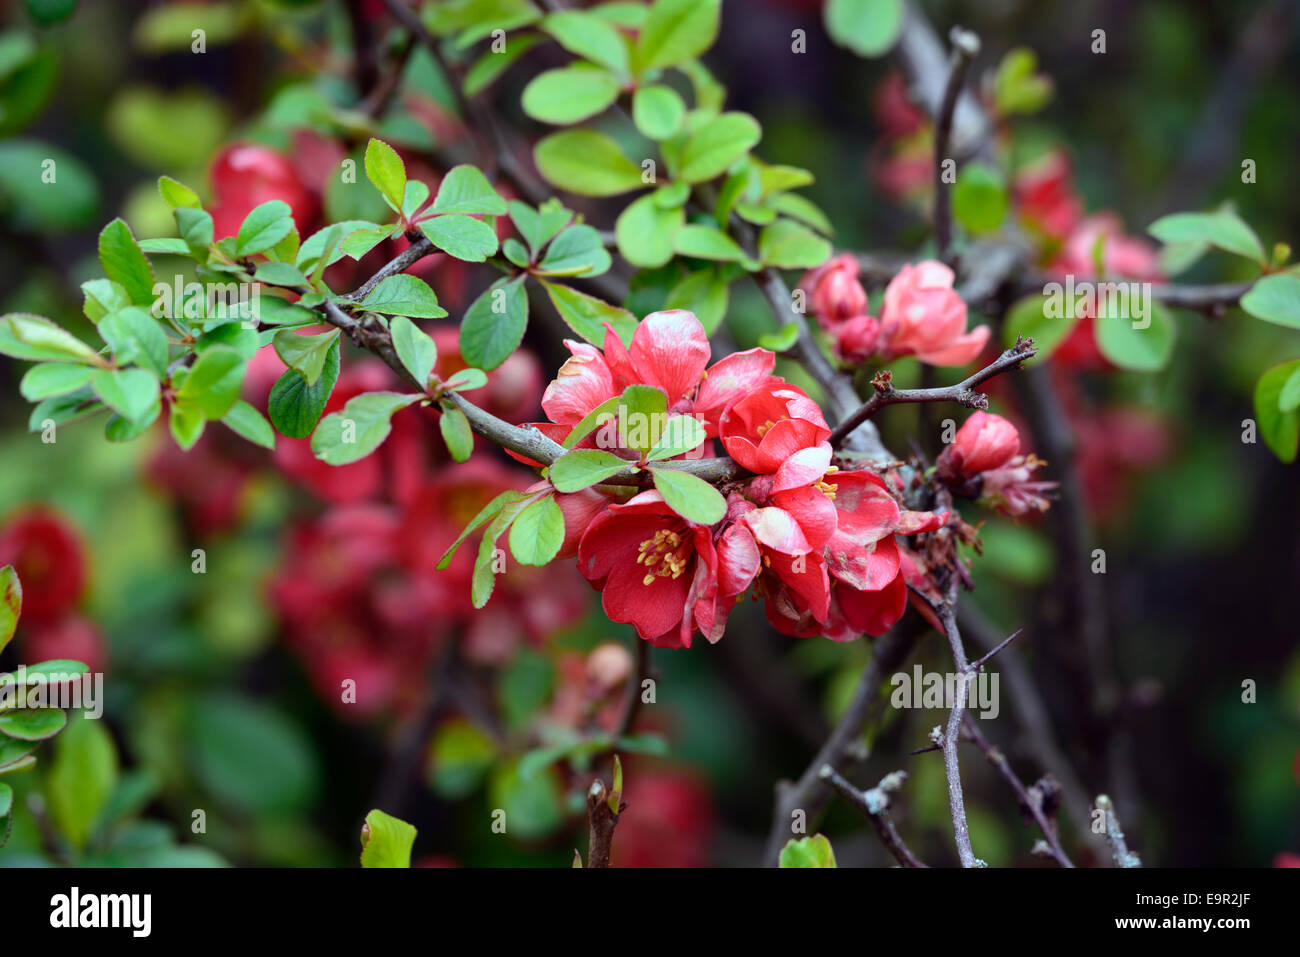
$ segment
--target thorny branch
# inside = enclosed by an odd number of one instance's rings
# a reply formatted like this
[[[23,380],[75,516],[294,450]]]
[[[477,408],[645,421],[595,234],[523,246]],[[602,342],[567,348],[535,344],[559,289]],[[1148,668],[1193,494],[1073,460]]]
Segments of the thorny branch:
[[[870,819],[887,850],[905,868],[927,868],[928,866],[911,851],[898,833],[889,811],[889,795],[900,790],[907,773],[901,770],[886,775],[874,788],[862,793],[829,765],[824,765],[819,772],[821,777],[826,780],[844,797]]]
[[[949,36],[952,47],[951,62],[945,91],[936,116],[934,143],[935,148],[934,161],[935,170],[934,227],[938,258],[946,263],[950,261],[952,213],[950,197],[950,185],[954,178],[945,167],[949,159],[949,146],[955,109],[970,66],[980,49],[980,42],[976,35],[959,27],[953,27]]]

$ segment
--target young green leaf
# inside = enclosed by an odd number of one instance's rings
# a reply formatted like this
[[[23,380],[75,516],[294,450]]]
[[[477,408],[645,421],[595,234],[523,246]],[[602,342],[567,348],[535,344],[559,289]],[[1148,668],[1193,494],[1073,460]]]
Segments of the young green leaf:
[[[685,142],[678,160],[679,178],[689,183],[705,182],[720,175],[758,143],[761,137],[761,128],[752,116],[738,111],[722,114],[700,127]]]
[[[28,361],[56,361],[85,363],[102,366],[106,364],[94,350],[73,335],[44,317],[25,313],[11,313],[0,317],[0,354]]]
[[[289,205],[281,200],[270,200],[259,205],[249,212],[241,225],[235,238],[235,252],[238,257],[243,257],[267,251],[283,240],[295,229]]]
[[[557,459],[550,467],[549,477],[556,490],[562,492],[576,492],[601,482],[631,467],[633,463],[600,449],[578,449],[569,452]]]
[[[605,333],[604,324],[609,323],[624,342],[628,342],[637,325],[637,319],[629,311],[609,304],[597,297],[591,296],[565,285],[539,280],[557,311],[571,329],[587,341],[599,347],[603,346]]]
[[[646,455],[647,460],[652,461],[670,458],[687,453],[697,448],[705,441],[706,432],[702,423],[690,415],[672,415],[667,418],[662,433]]]
[[[434,292],[426,282],[414,276],[402,273],[386,278],[368,294],[361,304],[362,308],[375,312],[421,318],[438,318],[446,316],[447,312],[439,306]]]
[[[88,384],[96,373],[92,367],[60,363],[43,363],[31,367],[23,377],[20,383],[20,394],[30,402],[38,402],[51,397],[60,396],[79,390]]]
[[[568,67],[545,71],[534,78],[525,88],[522,95],[522,108],[527,115],[541,122],[557,125],[567,125],[580,122],[602,112],[615,102],[620,92],[619,80],[604,69],[584,64],[576,64]]]
[[[158,185],[159,193],[162,198],[173,210],[179,207],[199,209],[202,205],[198,194],[193,190],[173,178],[164,175],[159,178]]]
[[[716,488],[696,476],[681,470],[664,467],[651,469],[655,486],[669,506],[682,517],[696,524],[710,526],[720,521],[726,513],[726,500]]]
[[[418,227],[433,244],[455,258],[469,262],[483,262],[498,250],[498,242],[495,230],[485,222],[463,214],[445,214],[422,220]]]
[[[334,346],[340,336],[340,330],[336,328],[324,333],[311,335],[301,335],[295,330],[282,329],[276,332],[273,341],[274,349],[286,366],[299,372],[309,386],[314,385],[319,379],[324,367],[327,354]]]
[[[685,221],[685,210],[680,207],[663,208],[656,199],[658,194],[650,194],[638,198],[626,207],[618,217],[615,224],[615,237],[621,255],[630,263],[641,268],[651,269],[661,267],[673,259],[676,236]]]
[[[0,651],[2,651],[12,638],[20,615],[22,603],[22,586],[15,568],[11,565],[0,566]]]
[[[207,260],[208,250],[214,239],[214,222],[211,215],[204,210],[185,207],[177,207],[174,213],[180,235],[190,248],[192,254],[202,262]]]
[[[272,450],[275,448],[275,436],[271,425],[253,405],[241,399],[234,403],[221,421],[237,434],[253,443]]]
[[[827,0],[823,13],[827,33],[837,45],[848,48],[858,55],[867,58],[879,57],[891,49],[900,35],[904,19],[904,5],[902,0]]]
[[[1253,230],[1234,212],[1228,209],[1221,209],[1213,212],[1203,213],[1178,213],[1165,216],[1157,220],[1148,228],[1148,232],[1165,243],[1183,243],[1192,242],[1207,243],[1225,251],[1253,260],[1262,265],[1267,263],[1267,255],[1261,242]]]
[[[475,561],[471,584],[471,600],[474,607],[480,609],[485,606],[493,591],[499,556],[497,546],[500,536],[533,498],[521,495],[516,499],[507,500],[492,519],[483,535]]]
[[[112,738],[102,722],[82,716],[74,719],[56,743],[45,790],[52,820],[60,833],[77,849],[84,847],[116,787],[119,771],[117,751]]]
[[[150,372],[141,368],[129,368],[95,371],[92,382],[95,392],[106,405],[131,422],[140,422],[156,414],[160,391],[159,379]]]
[[[169,417],[169,429],[174,439],[182,450],[189,451],[197,442],[204,430],[207,420],[202,410],[192,402],[178,401],[172,404]]]
[[[291,288],[308,284],[308,279],[300,270],[286,262],[268,261],[257,266],[254,278],[259,282]]]
[[[367,814],[361,834],[362,849],[360,859],[362,868],[409,868],[411,852],[417,832],[416,828],[408,823],[376,809]]]
[[[550,183],[559,188],[580,195],[604,197],[617,195],[649,185],[643,180],[641,169],[623,154],[616,143],[606,135],[588,130],[565,130],[544,138],[535,146],[534,157],[539,170]]]
[[[1267,370],[1258,381],[1254,393],[1254,407],[1260,433],[1268,446],[1283,463],[1294,462],[1300,449],[1300,408],[1294,407],[1284,411],[1281,400],[1284,390],[1295,376],[1300,373],[1300,358],[1277,365]]]
[[[572,221],[574,213],[566,208],[555,198],[546,201],[536,210],[521,201],[512,200],[509,205],[510,216],[520,234],[528,244],[533,253],[537,253],[566,226]]]
[[[456,462],[465,462],[472,456],[474,445],[473,434],[468,420],[463,411],[453,405],[445,408],[439,422],[440,431],[448,450]]]
[[[292,368],[286,371],[272,388],[268,403],[268,411],[272,424],[282,434],[291,438],[307,438],[314,430],[339,376],[340,366],[340,350],[337,340],[327,353],[321,376],[315,384],[309,386],[301,374]]]
[[[830,843],[825,836],[818,834],[811,837],[789,840],[780,853],[779,868],[837,868],[836,860]]]
[[[394,210],[400,210],[404,196],[407,178],[404,164],[400,157],[392,147],[380,140],[373,138],[368,141],[364,159],[364,166],[367,177]]]
[[[440,558],[436,566],[437,570],[445,570],[461,544],[475,531],[485,523],[492,519],[508,504],[514,504],[529,498],[519,491],[508,490],[499,494],[486,505],[467,525],[448,549]]]
[[[165,377],[169,353],[169,344],[163,327],[143,307],[129,306],[109,314],[99,321],[97,329],[110,348],[118,365],[124,365],[134,360],[161,378]]]
[[[0,735],[24,741],[41,741],[49,739],[63,730],[67,723],[67,713],[57,708],[21,708],[0,712]]]
[[[1164,367],[1171,357],[1175,338],[1175,325],[1163,307],[1151,301],[1147,306],[1150,312],[1146,327],[1126,316],[1103,316],[1095,319],[1094,334],[1097,345],[1104,356],[1120,368],[1135,371],[1156,371]]]
[[[509,535],[509,544],[512,555],[522,565],[541,566],[550,562],[558,552],[563,542],[565,533],[564,517],[553,496],[545,496],[526,507],[512,523]]]
[[[118,283],[127,293],[132,303],[146,305],[153,303],[154,278],[152,268],[133,236],[130,229],[122,219],[118,218],[109,223],[100,233],[98,248],[100,262],[108,279]]]
[[[648,138],[656,141],[667,139],[677,134],[685,116],[686,108],[680,96],[670,87],[658,83],[638,88],[633,97],[632,112],[633,120],[639,131]]]
[[[342,410],[323,418],[312,436],[311,447],[315,456],[330,465],[343,465],[360,460],[379,447],[391,431],[391,418],[394,413],[419,400],[421,395],[387,392],[372,392],[357,396],[348,401]]]
[[[199,356],[178,392],[178,398],[197,407],[207,419],[221,419],[238,398],[246,367],[246,360],[239,352],[229,346],[219,345],[208,348]]]
[[[461,325],[459,340],[462,357],[477,368],[489,370],[498,366],[518,348],[526,329],[528,317],[528,301],[523,286],[523,277],[499,279],[479,296],[466,312]]]
[[[565,229],[551,241],[539,266],[539,273],[554,276],[576,276],[593,277],[607,272],[612,264],[611,258],[605,248],[599,233],[593,228],[584,224],[571,226]]]
[[[1240,302],[1241,308],[1252,316],[1274,324],[1300,329],[1300,276],[1288,272],[1274,274],[1262,277],[1243,295]]]
[[[394,317],[390,323],[390,331],[395,349],[400,360],[411,375],[422,388],[426,386],[437,359],[437,351],[435,342],[408,318],[400,315]]]
[[[715,227],[695,224],[683,225],[677,232],[674,241],[675,252],[689,257],[721,261],[741,262],[749,259],[742,248],[729,236]]]
[[[726,311],[729,298],[729,288],[722,269],[711,267],[688,274],[684,279],[672,288],[663,307],[669,309],[685,309],[694,313],[704,327],[706,333],[712,335],[721,323]]]
[[[789,269],[812,268],[825,262],[832,255],[832,247],[828,242],[800,224],[788,219],[780,219],[761,230],[759,241],[759,257],[765,265]]]
[[[460,165],[451,169],[442,180],[431,211],[438,214],[502,215],[507,212],[506,203],[489,183],[481,171],[476,167],[469,165]],[[516,41],[512,40],[512,47]]]
[[[626,76],[630,69],[628,43],[616,28],[590,11],[570,10],[561,10],[546,17],[541,26],[549,34],[566,50],[587,60],[605,67],[621,76]]]
[[[639,76],[649,70],[677,65],[699,56],[711,47],[718,34],[722,0],[655,0],[640,31],[635,53],[635,69]]]

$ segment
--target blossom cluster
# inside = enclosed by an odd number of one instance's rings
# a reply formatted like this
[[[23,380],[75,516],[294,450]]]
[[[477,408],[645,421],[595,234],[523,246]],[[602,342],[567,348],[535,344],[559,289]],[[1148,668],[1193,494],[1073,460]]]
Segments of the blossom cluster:
[[[572,354],[542,397],[549,422],[537,426],[560,442],[593,411],[631,386],[648,386],[663,392],[669,412],[696,416],[704,426],[703,448],[690,449],[681,457],[716,454],[715,439],[749,475],[723,486],[728,505],[722,520],[703,526],[678,514],[658,490],[626,491],[604,486],[556,497],[566,519],[564,554],[577,553],[581,573],[601,592],[604,610],[613,621],[632,624],[642,638],[662,647],[689,647],[696,632],[714,643],[722,636],[729,613],[746,591],[763,600],[767,618],[778,631],[797,637],[822,635],[839,641],[883,633],[902,616],[907,598],[904,562],[897,538],[942,527],[947,515],[904,510],[879,474],[832,465],[831,432],[818,406],[804,391],[773,374],[775,355],[761,348],[735,353],[711,365],[709,343],[702,325],[690,311],[668,310],[646,316],[626,346],[611,329],[601,351],[588,344],[566,342]]]
[[[886,359],[914,354],[920,361],[936,366],[958,366],[968,364],[983,350],[991,331],[986,325],[967,331],[967,305],[953,287],[954,275],[950,268],[934,260],[905,265],[886,287],[879,317],[869,316],[867,294],[858,278],[859,264],[852,254],[840,254],[806,275],[800,285],[809,298],[811,309],[842,360],[857,365],[876,355]]]

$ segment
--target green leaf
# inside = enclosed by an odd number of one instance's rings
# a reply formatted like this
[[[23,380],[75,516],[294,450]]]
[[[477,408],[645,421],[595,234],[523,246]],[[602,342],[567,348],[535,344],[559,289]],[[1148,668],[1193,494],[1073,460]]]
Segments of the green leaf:
[[[353,233],[364,229],[371,230],[380,229],[377,224],[363,220],[348,220],[322,228],[303,241],[297,253],[296,264],[300,270],[308,271],[316,269],[323,256],[327,267],[347,255],[342,246],[344,240]]]
[[[0,712],[0,734],[20,740],[29,741],[41,741],[49,739],[63,730],[67,723],[67,715],[62,709],[45,707],[23,707]]]
[[[564,540],[565,526],[563,514],[553,496],[546,496],[532,503],[521,512],[511,525],[509,536],[509,544],[512,555],[520,564],[530,566],[543,566],[550,562],[557,554]]]
[[[479,169],[470,165],[459,165],[450,170],[442,180],[432,208],[433,212],[441,214],[448,213],[469,214],[502,215],[507,211],[506,203],[492,187]]]
[[[158,179],[158,189],[160,195],[170,208],[175,209],[179,207],[202,209],[201,199],[195,191],[169,176],[163,175]]]
[[[564,10],[548,15],[540,26],[565,49],[578,56],[607,68],[622,76],[626,76],[630,71],[628,43],[614,26],[590,12],[575,10]]]
[[[107,279],[97,279],[84,282],[80,285],[83,292],[83,314],[93,322],[97,322],[110,313],[131,306],[131,302],[125,291],[119,284]]]
[[[522,276],[513,279],[503,278],[498,280],[478,297],[465,313],[460,330],[459,341],[462,357],[473,366],[485,370],[496,368],[518,348],[526,329],[528,317],[528,302]]]
[[[1281,412],[1290,412],[1300,407],[1300,368],[1297,368],[1284,383],[1278,397],[1278,407]]]
[[[0,783],[0,848],[8,841],[9,831],[9,817],[12,811],[13,797],[12,787],[5,783]]]
[[[95,392],[106,405],[131,422],[141,422],[152,413],[156,415],[155,406],[159,403],[160,387],[159,381],[153,373],[141,368],[101,370],[95,372],[92,381]]]
[[[558,125],[569,125],[592,117],[604,111],[617,99],[620,91],[620,84],[617,78],[604,69],[583,64],[577,64],[567,67],[545,71],[534,78],[525,88],[522,95],[522,106],[525,113],[538,121]]]
[[[497,542],[504,531],[528,503],[532,499],[527,496],[521,496],[517,499],[508,499],[491,520],[481,539],[473,570],[471,585],[471,601],[474,608],[481,609],[486,605],[494,589],[497,558]]]
[[[823,13],[826,29],[831,38],[837,45],[848,48],[860,56],[869,58],[881,56],[893,47],[901,31],[904,18],[903,0],[827,0]]]
[[[190,248],[193,254],[202,261],[206,261],[208,249],[214,238],[214,222],[210,214],[203,210],[179,206],[174,213],[180,235]]]
[[[758,341],[759,346],[773,352],[780,354],[792,348],[798,340],[800,331],[798,325],[792,322],[781,325],[777,331],[760,335]]]
[[[1077,316],[1047,296],[1035,295],[1020,300],[1013,305],[1009,311],[1003,326],[1003,344],[1009,349],[1016,341],[1018,336],[1032,337],[1038,351],[1035,356],[1025,361],[1025,365],[1035,365],[1046,361],[1066,338],[1079,320]]]
[[[781,193],[770,197],[766,202],[767,207],[782,215],[798,220],[812,227],[824,235],[834,235],[834,229],[828,217],[819,207],[801,195],[790,193]]]
[[[103,722],[82,716],[71,722],[66,731],[56,742],[53,762],[48,774],[46,790],[52,819],[60,831],[75,848],[82,849],[112,795],[118,779],[118,757],[114,743]]]
[[[395,349],[399,358],[407,370],[422,387],[426,386],[437,359],[436,343],[405,316],[395,316],[390,323],[390,331]]]
[[[14,773],[19,769],[15,766],[21,763],[39,746],[39,742],[27,742],[0,736],[0,775]]]
[[[457,259],[470,262],[483,262],[497,251],[498,243],[495,230],[483,221],[459,214],[448,214],[422,220],[418,226],[433,244]]]
[[[831,244],[804,226],[789,219],[780,219],[770,225],[763,228],[759,238],[759,257],[764,264],[780,268],[811,268],[820,265],[830,258],[832,251]]]
[[[970,233],[981,234],[991,232],[1001,226],[1009,206],[1009,197],[1002,176],[988,164],[972,162],[962,168],[952,193],[952,207],[954,216]]]
[[[418,831],[412,825],[376,809],[367,814],[361,834],[362,849],[360,859],[362,868],[410,868],[411,851]]]
[[[673,415],[668,417],[662,433],[646,455],[648,461],[662,460],[685,454],[697,448],[705,441],[706,433],[704,426],[691,415]]]
[[[275,448],[275,437],[271,425],[254,406],[241,399],[234,403],[221,421],[242,437],[253,443],[272,450]]]
[[[468,367],[458,371],[445,380],[443,384],[445,390],[462,392],[475,390],[486,385],[488,380],[486,373],[480,369],[472,367]]]
[[[394,413],[419,400],[421,395],[387,392],[372,392],[351,398],[342,409],[323,418],[312,436],[311,447],[315,456],[330,465],[344,465],[360,460],[376,449],[387,437],[391,430],[391,418]]]
[[[677,134],[685,116],[686,108],[680,96],[668,86],[656,84],[638,88],[633,97],[632,114],[634,122],[640,132],[648,138],[656,141],[667,139]]]
[[[1164,367],[1171,357],[1175,336],[1175,325],[1163,307],[1152,301],[1148,303],[1150,324],[1145,328],[1135,328],[1133,320],[1125,316],[1100,316],[1095,320],[1094,329],[1096,343],[1104,356],[1120,368],[1135,371],[1155,371]]]
[[[1242,298],[1240,302],[1241,308],[1251,315],[1268,322],[1292,328],[1300,328],[1300,277],[1292,273],[1278,273],[1260,278]]]
[[[635,51],[635,72],[640,75],[652,69],[674,66],[699,56],[711,47],[718,35],[720,16],[721,0],[655,0],[641,29]]]
[[[286,262],[271,261],[259,264],[255,272],[256,281],[268,284],[292,288],[307,285],[308,281],[307,277],[294,266]]]
[[[547,248],[546,253],[539,265],[538,273],[553,276],[596,276],[607,272],[612,264],[599,233],[592,226],[576,225],[567,228],[554,238]]]
[[[486,505],[467,525],[448,549],[440,558],[436,566],[437,570],[445,570],[461,544],[475,531],[485,523],[492,519],[508,504],[515,504],[529,498],[522,493],[512,490],[508,490],[499,494]]]
[[[739,112],[729,112],[720,115],[702,126],[687,139],[678,158],[679,178],[689,183],[697,183],[710,180],[720,175],[758,143],[761,137],[761,127],[751,115]]]
[[[399,210],[404,197],[407,177],[404,164],[400,157],[392,147],[380,140],[371,137],[367,145],[364,158],[364,168],[368,179],[395,210]]]
[[[22,605],[22,586],[16,571],[12,565],[0,566],[0,652],[10,643],[15,632]]]
[[[195,406],[210,420],[221,419],[239,397],[247,362],[239,352],[229,346],[219,345],[206,349],[195,362],[178,393],[178,398]]]
[[[1267,255],[1261,242],[1252,229],[1233,210],[1221,209],[1214,212],[1202,213],[1180,213],[1164,216],[1152,223],[1148,230],[1150,234],[1165,243],[1202,242],[1255,261],[1262,265],[1267,264]]]
[[[68,394],[82,388],[89,383],[95,374],[95,370],[89,367],[62,363],[45,363],[31,367],[20,382],[20,394],[30,402],[38,402],[47,398]]]
[[[68,659],[52,659],[25,666],[22,673],[24,685],[62,683],[77,678],[88,673],[89,669],[85,663]],[[4,673],[2,677],[4,681],[17,683],[19,676],[15,673]]]
[[[573,213],[562,205],[557,199],[552,198],[543,203],[537,210],[520,201],[512,200],[509,205],[510,216],[516,228],[534,253],[540,252],[544,246],[572,221]]]
[[[1295,376],[1300,373],[1300,359],[1293,359],[1268,369],[1259,379],[1254,392],[1254,409],[1260,432],[1268,446],[1283,463],[1294,462],[1300,449],[1300,408],[1282,409],[1281,400],[1284,390]]]
[[[408,220],[414,217],[427,200],[429,196],[429,187],[422,182],[413,180],[407,182],[406,189],[401,207],[401,212]]]
[[[128,306],[109,314],[99,321],[97,328],[101,336],[109,346],[118,366],[135,361],[147,368],[159,378],[165,377],[169,353],[169,346],[166,333],[158,321],[142,307]]]
[[[680,207],[664,209],[656,202],[656,193],[638,198],[625,208],[615,222],[615,236],[620,253],[630,264],[643,268],[657,268],[666,264],[673,258],[676,236],[686,220],[684,210]]]
[[[337,341],[328,352],[321,376],[315,384],[310,386],[299,372],[291,369],[286,371],[272,388],[268,403],[268,411],[272,424],[282,434],[291,438],[307,438],[314,430],[338,378],[340,369],[340,350]]]
[[[688,224],[683,226],[677,231],[674,241],[675,252],[689,257],[721,261],[731,261],[740,262],[748,259],[747,255],[733,239],[715,227],[706,225]]]
[[[122,219],[118,218],[109,223],[100,233],[98,247],[100,262],[107,278],[119,284],[127,293],[132,303],[143,305],[152,304],[154,280],[152,268],[133,236],[130,229]]]
[[[559,458],[550,466],[549,477],[556,490],[562,492],[576,492],[594,485],[631,467],[633,463],[607,452],[597,449],[578,449],[569,452]]]
[[[681,470],[663,467],[652,469],[654,484],[670,508],[689,521],[701,525],[710,526],[722,520],[726,512],[726,500],[717,489],[702,479]]]
[[[175,441],[182,450],[188,451],[197,443],[205,428],[207,419],[201,409],[190,401],[177,401],[171,407],[169,418],[169,429]]]
[[[471,721],[461,718],[452,718],[440,723],[429,744],[426,779],[434,793],[446,800],[459,800],[469,797],[481,784],[484,777],[495,761],[499,751],[497,741]]]
[[[445,408],[439,422],[440,431],[448,450],[456,462],[466,462],[474,451],[473,433],[467,417],[462,410],[453,405]]]
[[[1005,115],[1016,113],[1033,113],[1043,108],[1050,101],[1053,91],[1051,78],[1037,73],[1038,59],[1035,51],[1026,47],[1017,47],[1008,51],[998,65],[993,86],[993,94],[998,113]]]
[[[539,35],[530,33],[510,36],[505,50],[499,53],[490,50],[482,55],[465,74],[463,89],[466,97],[472,98],[489,86],[526,52],[544,41]]]
[[[179,238],[157,238],[141,240],[138,245],[143,253],[150,254],[168,254],[192,257],[192,250],[184,240]]]
[[[339,244],[339,248],[346,256],[359,260],[371,251],[380,243],[389,237],[391,231],[390,227],[375,227],[358,229],[348,234]]]
[[[587,341],[599,347],[603,345],[605,333],[604,323],[608,322],[623,341],[628,342],[637,324],[637,319],[627,310],[611,305],[596,297],[581,292],[565,285],[539,280],[557,311],[571,329]]]
[[[11,313],[0,317],[0,353],[15,358],[32,361],[67,361],[103,365],[102,360],[94,350],[79,339],[44,317],[23,313]]]
[[[209,801],[235,812],[238,818],[292,820],[305,813],[322,782],[312,740],[285,712],[256,699],[226,693],[207,694],[191,705],[188,740],[180,742],[187,766],[193,769],[196,789]]]
[[[281,200],[270,200],[259,205],[249,212],[240,227],[235,239],[235,254],[242,257],[264,252],[279,243],[295,229],[289,205]]]
[[[402,273],[386,278],[368,294],[361,304],[362,308],[375,312],[421,318],[438,318],[446,316],[447,312],[439,306],[435,293],[425,281],[408,274]]]
[[[811,837],[789,840],[780,853],[779,868],[835,868],[837,865],[831,844],[825,836],[818,834]]]
[[[694,313],[703,326],[707,334],[712,335],[721,323],[726,311],[729,298],[729,285],[718,268],[707,268],[689,274],[671,289],[663,307],[669,309],[685,309]]]
[[[603,134],[587,130],[566,130],[546,137],[536,144],[534,155],[539,172],[554,186],[580,195],[603,197],[618,195],[645,186],[640,168],[625,156],[613,140]]]
[[[317,382],[323,370],[327,354],[334,346],[340,336],[340,330],[336,328],[322,334],[300,335],[297,330],[282,329],[275,334],[273,340],[274,349],[286,366],[301,373],[309,387]]]

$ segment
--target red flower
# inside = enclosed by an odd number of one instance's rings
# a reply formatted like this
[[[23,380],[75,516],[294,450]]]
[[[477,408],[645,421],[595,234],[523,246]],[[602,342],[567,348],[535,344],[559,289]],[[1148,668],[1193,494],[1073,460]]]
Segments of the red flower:
[[[850,319],[838,326],[834,332],[834,344],[837,355],[847,362],[854,364],[865,363],[878,349],[880,337],[880,321],[872,316],[861,315]]]
[[[648,489],[622,504],[612,504],[591,522],[579,545],[579,569],[602,594],[602,606],[612,621],[634,625],[640,637],[660,647],[690,647],[695,630],[714,642],[722,635],[726,616],[757,570],[757,553],[742,539],[723,535],[715,547],[713,531],[680,518],[664,501],[659,492]]]
[[[789,485],[806,484],[820,476],[829,462],[829,428],[817,404],[797,387],[781,382],[772,382],[753,390],[730,406],[722,416],[719,427],[719,435],[729,455],[744,468],[761,475],[776,473],[799,452],[824,446],[827,460],[817,475],[811,475],[800,482],[790,480]]]
[[[1016,427],[1002,417],[978,410],[965,421],[950,444],[943,450],[937,461],[938,475],[951,483],[1005,465],[1019,452],[1020,442]]]
[[[806,273],[799,286],[809,295],[811,310],[818,318],[823,327],[830,330],[855,317],[865,316],[867,308],[867,294],[858,280],[859,268],[856,258],[851,254],[845,253],[832,258],[822,265]]]
[[[913,265],[907,265],[891,280],[886,289],[880,317],[881,331],[880,351],[888,355],[916,355],[921,361],[935,365],[964,365],[976,357],[987,342],[990,332],[986,325],[966,332],[967,313],[966,304],[953,288],[954,275],[951,269],[939,262],[926,261]]]
[[[12,564],[17,572],[23,589],[22,618],[28,622],[53,620],[80,599],[86,584],[86,558],[80,536],[59,514],[45,507],[38,507],[13,517],[0,535],[0,567]]]
[[[1063,150],[1054,150],[1016,174],[1013,185],[1014,197],[1021,216],[1040,231],[1051,238],[1062,239],[1075,227],[1082,215],[1083,203],[1074,191],[1071,166],[1068,155]]]
[[[214,222],[214,234],[217,239],[235,235],[247,214],[254,208],[268,201],[279,199],[289,204],[300,233],[306,229],[314,214],[315,200],[303,185],[289,160],[280,153],[260,145],[236,144],[225,148],[215,159],[211,173],[214,201],[210,209]]]
[[[717,421],[730,404],[771,378],[776,356],[767,350],[755,349],[731,355],[706,369],[711,351],[705,330],[693,313],[683,310],[669,310],[650,314],[638,324],[628,348],[608,326],[603,352],[588,344],[565,340],[572,355],[546,389],[541,403],[551,422],[572,427],[603,402],[622,393],[629,384],[646,384],[664,391],[670,412],[703,415],[708,435],[717,435]]]
[[[96,625],[76,612],[68,612],[52,621],[37,621],[25,635],[23,647],[26,660],[33,662],[52,660],[75,660],[87,664],[91,673],[104,672],[108,657],[104,637]]]

